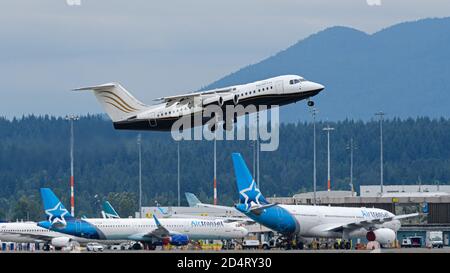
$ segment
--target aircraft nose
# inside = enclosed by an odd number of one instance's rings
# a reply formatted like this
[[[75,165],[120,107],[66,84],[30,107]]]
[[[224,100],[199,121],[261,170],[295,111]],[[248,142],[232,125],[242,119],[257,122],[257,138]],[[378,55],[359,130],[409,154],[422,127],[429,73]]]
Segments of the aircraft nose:
[[[244,237],[248,235],[248,230],[247,229],[242,227],[241,230],[242,237]]]
[[[324,85],[314,82],[310,82],[311,89],[315,91],[319,91],[319,92],[323,90],[325,88]]]

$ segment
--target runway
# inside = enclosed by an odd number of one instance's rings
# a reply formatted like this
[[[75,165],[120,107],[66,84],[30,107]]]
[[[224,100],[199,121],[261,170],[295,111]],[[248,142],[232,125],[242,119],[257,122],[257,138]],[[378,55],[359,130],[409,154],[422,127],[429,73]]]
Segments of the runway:
[[[36,251],[33,253],[50,253],[48,254],[57,253],[85,253],[96,254],[109,253],[140,254],[145,253],[149,254],[154,253],[165,253],[169,254],[174,253],[178,254],[185,253],[200,253],[225,254],[223,255],[232,254],[262,254],[283,253],[314,254],[336,254],[375,253],[426,253],[450,253],[450,247],[446,247],[442,248],[399,248],[367,250],[336,250],[332,249],[322,250],[282,250],[278,249],[266,250],[222,250],[218,251],[204,250],[151,250],[153,251],[145,250],[105,250],[101,252],[90,252],[83,248],[79,250],[69,251]],[[6,251],[1,253],[31,253],[28,251]]]

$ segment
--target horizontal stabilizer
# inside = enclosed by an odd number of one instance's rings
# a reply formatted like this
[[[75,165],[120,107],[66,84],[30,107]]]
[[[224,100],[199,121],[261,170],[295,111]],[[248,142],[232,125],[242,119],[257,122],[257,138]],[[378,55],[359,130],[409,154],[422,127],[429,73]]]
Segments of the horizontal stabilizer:
[[[250,208],[250,212],[251,212],[257,215],[260,215],[265,209],[278,205],[277,203],[273,203],[269,204],[256,207],[252,207]]]
[[[105,111],[112,120],[114,122],[122,121],[134,116],[143,111],[149,108],[148,106],[139,101],[124,88],[118,83],[108,83],[104,84],[84,87],[73,89],[73,91],[79,91],[92,90],[97,99]]]
[[[104,84],[92,86],[77,88],[76,88],[71,91],[79,91],[94,90],[98,90],[112,88],[120,84],[114,83],[107,83],[105,84]]]

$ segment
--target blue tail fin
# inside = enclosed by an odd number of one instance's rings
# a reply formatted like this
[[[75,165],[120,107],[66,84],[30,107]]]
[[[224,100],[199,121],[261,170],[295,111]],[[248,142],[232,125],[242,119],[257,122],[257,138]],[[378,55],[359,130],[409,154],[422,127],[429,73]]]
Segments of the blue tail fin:
[[[261,193],[246,164],[240,153],[233,153],[232,155],[234,170],[236,178],[237,187],[239,192],[240,203],[246,205],[247,209],[253,205],[262,205],[269,204]]]
[[[40,190],[44,208],[47,219],[52,225],[66,225],[66,220],[73,219],[75,218],[71,215],[51,189],[47,188],[41,188]]]
[[[105,214],[106,218],[120,218],[119,214],[118,214],[108,200],[103,203],[103,210]]]

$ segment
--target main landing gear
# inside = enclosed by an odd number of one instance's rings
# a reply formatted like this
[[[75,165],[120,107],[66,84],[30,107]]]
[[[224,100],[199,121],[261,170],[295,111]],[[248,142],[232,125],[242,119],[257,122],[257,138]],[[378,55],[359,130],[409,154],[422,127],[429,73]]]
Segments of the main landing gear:
[[[343,240],[341,241],[336,241],[333,246],[334,249],[344,249],[348,250],[351,249],[352,245],[351,247],[351,243],[352,242]]]

